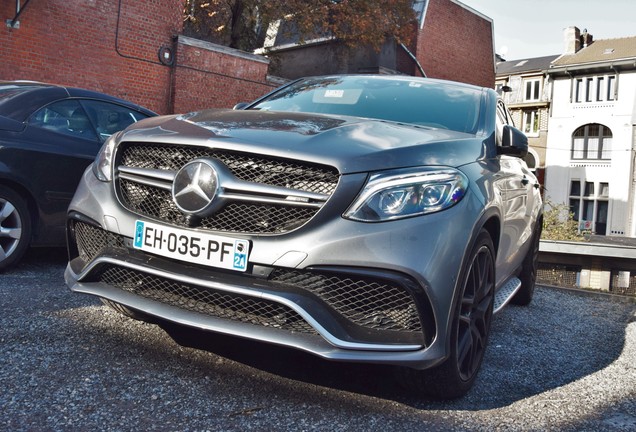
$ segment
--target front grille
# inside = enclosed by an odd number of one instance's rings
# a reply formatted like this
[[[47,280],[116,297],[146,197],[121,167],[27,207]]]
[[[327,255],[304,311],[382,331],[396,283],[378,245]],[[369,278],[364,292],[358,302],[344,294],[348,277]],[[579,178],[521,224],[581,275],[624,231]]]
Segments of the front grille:
[[[335,191],[339,178],[338,171],[332,167],[251,154],[245,154],[200,147],[188,146],[130,143],[122,146],[118,164],[125,167],[176,173],[183,165],[197,158],[208,158],[215,159],[223,163],[237,180],[269,186],[288,188],[291,195],[294,191],[315,193],[328,197]],[[278,234],[288,232],[301,226],[311,219],[320,209],[316,206],[308,206],[292,201],[281,203],[272,203],[259,200],[256,195],[252,201],[243,200],[230,202],[212,216],[199,220],[185,217],[177,208],[173,201],[169,186],[163,188],[129,179],[120,178],[117,183],[117,192],[123,205],[134,213],[169,223],[224,232],[236,232],[260,234]]]
[[[265,233],[276,234],[290,231],[301,226],[314,216],[318,210],[313,208],[254,203],[235,202],[230,204],[211,216],[202,219],[196,224],[204,229],[227,232],[248,233],[260,234]],[[128,208],[136,213],[176,225],[192,227],[191,223],[184,214],[179,211],[172,199],[171,192],[163,189],[133,182],[128,180],[120,179],[119,183],[121,200]]]
[[[112,286],[143,297],[190,311],[249,324],[309,334],[318,334],[298,313],[283,305],[269,300],[226,292],[218,291],[143,273],[138,271],[116,266],[110,266],[98,274],[97,280]]]
[[[87,263],[96,257],[108,248],[125,248],[123,237],[86,223],[78,221],[73,221],[73,231],[79,256],[83,261]]]
[[[323,194],[331,195],[334,191],[338,181],[338,172],[334,168],[275,158],[268,158],[258,155],[238,153],[201,147],[169,145],[139,144],[134,143],[126,146],[122,151],[121,164],[130,167],[178,171],[185,164],[195,159],[204,157],[216,159],[224,163],[238,179],[251,182]]]
[[[412,332],[418,332],[423,331],[416,305],[411,295],[400,286],[379,279],[356,276],[349,277],[338,275],[317,273],[312,271],[304,271],[281,269],[276,269],[268,279],[278,284],[299,288],[310,292],[317,296],[331,307],[338,313],[350,321],[365,328],[377,330],[392,330]]]

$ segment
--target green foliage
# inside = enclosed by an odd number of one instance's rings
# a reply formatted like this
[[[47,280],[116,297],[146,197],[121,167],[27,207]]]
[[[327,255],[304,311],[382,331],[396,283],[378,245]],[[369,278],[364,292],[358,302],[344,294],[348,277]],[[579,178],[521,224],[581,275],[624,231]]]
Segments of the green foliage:
[[[579,231],[577,221],[573,219],[573,215],[570,211],[568,206],[564,204],[556,204],[546,201],[544,206],[542,239],[546,240],[567,241],[585,241],[584,233]]]

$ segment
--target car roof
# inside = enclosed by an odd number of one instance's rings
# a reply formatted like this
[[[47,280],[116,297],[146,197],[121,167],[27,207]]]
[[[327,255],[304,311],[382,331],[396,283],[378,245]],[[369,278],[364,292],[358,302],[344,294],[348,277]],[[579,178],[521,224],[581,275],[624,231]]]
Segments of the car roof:
[[[90,90],[83,89],[33,81],[0,81],[0,115],[23,123],[33,112],[43,106],[60,99],[73,98],[96,99],[122,105],[149,115],[155,115],[157,114],[148,109],[128,101],[106,94]]]

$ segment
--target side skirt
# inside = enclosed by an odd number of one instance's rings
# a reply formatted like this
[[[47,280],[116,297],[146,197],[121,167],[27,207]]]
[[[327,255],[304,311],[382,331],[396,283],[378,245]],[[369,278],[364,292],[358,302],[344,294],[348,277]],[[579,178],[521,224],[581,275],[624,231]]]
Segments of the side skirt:
[[[506,282],[502,287],[498,289],[495,295],[495,299],[493,309],[493,313],[496,313],[503,309],[503,308],[512,298],[521,287],[521,281],[517,277],[513,277]]]

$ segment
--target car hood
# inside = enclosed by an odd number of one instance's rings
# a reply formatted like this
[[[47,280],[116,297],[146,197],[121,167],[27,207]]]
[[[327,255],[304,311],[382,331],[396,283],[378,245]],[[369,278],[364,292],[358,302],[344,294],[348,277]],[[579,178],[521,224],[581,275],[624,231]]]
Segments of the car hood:
[[[334,166],[343,174],[415,166],[459,166],[475,161],[484,155],[484,139],[474,135],[441,129],[435,129],[372,119],[342,116],[332,116],[302,113],[232,110],[207,110],[188,114],[156,117],[144,120],[133,125],[125,131],[122,139],[128,141],[145,141],[177,144],[211,146],[215,148],[268,155],[292,159],[299,159]]]

